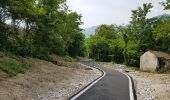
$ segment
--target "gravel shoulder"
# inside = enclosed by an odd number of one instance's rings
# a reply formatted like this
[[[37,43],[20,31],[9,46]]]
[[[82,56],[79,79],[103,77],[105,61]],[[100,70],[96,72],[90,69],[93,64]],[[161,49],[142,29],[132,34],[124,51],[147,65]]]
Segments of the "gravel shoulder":
[[[12,77],[8,77],[2,72],[0,72],[0,75],[2,75],[0,82],[0,100],[66,100],[71,96],[84,87],[91,82],[99,77],[102,73],[98,70],[89,68],[86,66],[79,64],[73,65],[79,67],[72,67],[58,66],[48,62],[36,59],[29,59],[30,63],[34,65],[33,67],[24,74],[18,74],[17,76],[10,78]]]
[[[129,73],[137,83],[135,84],[137,84],[136,91],[138,99],[139,100],[169,100],[170,96],[170,74],[161,74],[151,73],[135,71],[133,72],[129,72]]]
[[[139,70],[130,70],[128,69],[124,66],[117,64],[114,65],[110,63],[100,63],[102,64],[106,67],[107,67],[120,71],[128,71],[128,73],[134,80],[136,90],[137,98],[139,100],[169,100],[170,96],[170,75],[169,73],[163,74],[152,73],[137,71]]]

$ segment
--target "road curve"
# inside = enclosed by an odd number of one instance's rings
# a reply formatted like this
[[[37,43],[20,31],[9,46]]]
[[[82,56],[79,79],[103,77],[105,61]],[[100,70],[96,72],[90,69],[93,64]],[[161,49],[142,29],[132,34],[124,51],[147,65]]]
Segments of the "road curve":
[[[129,91],[129,81],[131,81],[127,76],[117,71],[104,67],[103,67],[100,65],[87,62],[81,62],[84,63],[86,65],[93,67],[99,68],[99,69],[103,70],[106,74],[105,76],[90,88],[82,94],[75,99],[75,100],[136,100],[135,92],[133,90],[133,98],[129,96],[132,94]],[[74,100],[74,99],[70,99],[70,100]],[[132,86],[133,88],[133,83]],[[77,95],[73,96],[74,97]]]

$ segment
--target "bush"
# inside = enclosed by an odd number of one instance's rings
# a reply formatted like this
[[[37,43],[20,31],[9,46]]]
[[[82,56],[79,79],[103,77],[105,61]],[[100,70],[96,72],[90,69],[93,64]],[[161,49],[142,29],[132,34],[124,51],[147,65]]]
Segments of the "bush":
[[[49,49],[45,47],[34,46],[32,49],[31,55],[34,57],[45,60],[49,60],[50,58],[49,54],[50,56]]]
[[[11,47],[9,51],[10,51],[15,54],[17,55],[24,56],[30,56],[31,54],[31,44],[29,40],[22,37],[17,37],[13,38],[10,38],[10,43]]]

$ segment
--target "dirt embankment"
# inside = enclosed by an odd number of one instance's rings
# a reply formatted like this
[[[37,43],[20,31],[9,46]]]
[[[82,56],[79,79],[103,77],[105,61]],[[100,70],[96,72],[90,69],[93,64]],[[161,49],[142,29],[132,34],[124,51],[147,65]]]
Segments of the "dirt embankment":
[[[24,74],[18,74],[17,76],[11,77],[2,72],[0,72],[0,100],[65,100],[72,95],[85,86],[92,81],[97,78],[101,75],[101,72],[95,69],[90,70],[86,70],[88,66],[83,66],[79,64],[74,65],[75,67],[64,66],[60,66],[53,64],[49,62],[36,59],[28,59],[29,61],[33,66]]]

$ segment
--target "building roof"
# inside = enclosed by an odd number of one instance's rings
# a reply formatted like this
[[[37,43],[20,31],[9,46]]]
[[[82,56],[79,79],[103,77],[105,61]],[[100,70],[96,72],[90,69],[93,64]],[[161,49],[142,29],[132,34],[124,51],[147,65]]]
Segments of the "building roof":
[[[149,53],[150,52],[156,56],[158,58],[162,58],[168,60],[170,60],[170,54],[164,52],[158,51],[151,51],[150,49]]]

